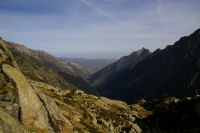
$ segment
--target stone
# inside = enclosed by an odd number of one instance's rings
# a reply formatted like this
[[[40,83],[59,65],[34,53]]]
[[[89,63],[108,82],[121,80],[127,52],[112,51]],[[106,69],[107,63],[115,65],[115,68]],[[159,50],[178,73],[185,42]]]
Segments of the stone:
[[[24,129],[23,128],[21,124],[8,114],[9,113],[4,112],[2,108],[0,108],[0,133],[30,133]]]
[[[186,100],[191,101],[192,99],[192,97],[186,97]]]
[[[92,122],[95,126],[97,123],[97,121],[95,117],[92,118]]]
[[[142,133],[142,132],[141,128],[137,125],[133,123],[132,125],[132,129],[136,130],[135,131],[134,133]]]
[[[2,107],[5,112],[6,112],[11,116],[17,120],[18,120],[19,116],[19,105],[15,103],[14,104],[10,103],[12,102],[0,101],[0,107]]]
[[[132,122],[135,121],[135,117],[133,117],[130,113],[128,116],[129,118]]]
[[[71,124],[68,120],[68,119],[63,116],[63,115],[59,110],[56,104],[52,99],[41,92],[36,88],[34,86],[34,90],[39,97],[40,97],[43,102],[43,103],[47,109],[48,112],[51,117],[57,119],[55,120],[59,120],[65,122],[67,124],[71,125]]]
[[[47,112],[45,108],[41,102],[38,97],[35,93],[25,77],[19,70],[9,65],[4,64],[2,65],[3,71],[9,78],[11,80],[16,84],[16,87],[18,92],[20,104],[21,112],[21,119],[23,124],[28,125],[34,123],[35,126],[41,128],[41,129],[45,129],[52,130],[52,128],[49,124],[49,121]]]
[[[108,122],[102,118],[100,120],[106,128],[109,128],[109,124],[110,126],[109,122]]]
[[[0,94],[0,101],[11,101],[11,96],[8,92],[7,94]]]
[[[84,94],[84,91],[80,90],[75,90],[74,93],[78,95],[80,95]]]
[[[113,131],[114,130],[114,126],[111,124],[110,126],[110,130]]]

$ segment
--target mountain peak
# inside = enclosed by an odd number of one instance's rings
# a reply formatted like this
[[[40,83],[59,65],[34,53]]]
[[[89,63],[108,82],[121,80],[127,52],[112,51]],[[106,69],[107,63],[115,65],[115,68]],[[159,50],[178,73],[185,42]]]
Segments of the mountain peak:
[[[143,46],[143,48],[137,51],[132,52],[130,55],[126,56],[125,56],[121,58],[116,62],[112,64],[111,64],[97,72],[91,76],[91,82],[93,83],[97,83],[105,80],[108,79],[113,76],[113,74],[121,72],[134,67],[137,63],[138,62],[150,54],[150,52],[147,48],[146,50]]]
[[[144,47],[139,50],[135,52],[137,53],[135,54],[140,55],[144,53],[149,53],[151,52],[147,49],[145,49]]]
[[[142,48],[136,51],[134,51],[128,56],[130,57],[134,57],[134,59],[136,55],[138,58],[138,56],[142,56],[147,54],[151,54],[150,53],[149,49],[147,49],[143,47]]]

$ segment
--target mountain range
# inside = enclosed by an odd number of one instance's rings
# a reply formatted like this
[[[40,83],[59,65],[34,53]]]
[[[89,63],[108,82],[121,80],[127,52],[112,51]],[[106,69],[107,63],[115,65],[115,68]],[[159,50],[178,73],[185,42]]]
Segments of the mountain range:
[[[92,72],[92,71],[88,69],[85,67],[81,66],[74,62],[68,61],[64,61],[59,59],[44,51],[40,50],[33,50],[23,45],[18,44],[11,42],[9,42],[9,43],[21,52],[25,53],[30,56],[35,58],[40,61],[43,65],[55,70],[59,72],[63,72],[74,76],[78,76],[83,78],[86,79],[89,77]]]
[[[97,59],[93,58],[95,59],[80,58],[70,58],[62,57],[61,59],[68,61],[71,61],[76,63],[93,71],[94,72],[96,72],[110,64],[116,61],[118,59],[107,59],[95,58]]]
[[[152,53],[147,49],[143,48],[130,54],[107,66],[90,77],[91,86],[82,76],[76,76],[68,71],[62,70],[66,67],[53,67],[58,65],[60,60],[45,52],[36,52],[36,54],[29,49],[31,53],[18,48],[12,43],[4,40],[0,37],[0,132],[5,133],[77,133],[143,133],[200,133],[200,97],[198,94],[200,82],[200,28],[191,35],[182,38],[173,45],[169,46],[162,50],[157,50]],[[98,92],[101,96],[98,95],[94,88],[95,86]],[[112,100],[105,97],[109,97],[116,100]],[[98,96],[92,95],[97,94]]]
[[[10,42],[6,42],[8,46],[7,46],[9,50],[15,58],[16,61],[21,69],[22,73],[28,77],[37,81],[41,81],[62,89],[64,90],[69,89],[73,90],[78,88],[83,90],[88,93],[97,94],[96,92],[89,84],[85,79],[89,73],[87,73],[86,69],[73,62],[66,62],[59,59],[51,55],[46,52],[37,50],[33,50],[26,47],[25,46]],[[82,73],[78,71],[82,71],[83,69]],[[75,75],[79,75],[80,76],[75,76]],[[83,76],[84,74],[86,77]],[[82,76],[85,78],[80,77]]]
[[[151,53],[147,49],[142,49],[122,58],[116,62],[106,67],[92,75],[90,80],[96,87],[100,95],[108,97],[114,99],[122,100],[130,103],[137,99],[146,98],[144,99],[153,98],[160,98],[164,95],[173,96],[181,98],[194,95],[198,91],[198,87],[200,84],[200,29],[195,31],[195,32],[188,36],[180,38],[174,45],[168,46],[162,50],[159,49]]]
[[[56,133],[60,132],[65,133],[90,132],[92,133],[121,132],[128,131],[138,133],[142,132],[141,131],[140,127],[134,122],[136,117],[142,118],[142,115],[146,116],[150,113],[139,105],[135,106],[130,106],[123,102],[112,100],[102,97],[96,97],[96,96],[87,94],[80,90],[64,90],[42,82],[46,80],[36,81],[42,74],[46,74],[43,76],[52,76],[45,72],[53,72],[45,68],[32,57],[18,51],[10,44],[0,38],[0,133]],[[20,64],[29,65],[24,62],[19,62],[19,59],[31,63],[29,66],[32,71],[34,76],[29,76],[32,75],[30,70],[29,75],[25,76],[26,72],[23,68],[27,69],[27,66],[23,66]],[[132,111],[137,108],[144,111],[142,113]],[[35,73],[36,69],[40,69],[39,71],[44,73]],[[18,53],[19,55],[13,52],[15,49]],[[39,68],[31,68],[39,65]],[[50,73],[55,79],[54,73]],[[53,80],[51,84],[55,85]]]
[[[116,75],[121,72],[128,69],[132,69],[137,63],[138,62],[150,54],[150,51],[147,49],[143,48],[135,52],[132,52],[129,56],[125,56],[120,59],[117,61],[105,67],[92,75],[91,75],[90,79],[91,83],[95,84],[99,84],[109,78],[111,78],[115,75]]]

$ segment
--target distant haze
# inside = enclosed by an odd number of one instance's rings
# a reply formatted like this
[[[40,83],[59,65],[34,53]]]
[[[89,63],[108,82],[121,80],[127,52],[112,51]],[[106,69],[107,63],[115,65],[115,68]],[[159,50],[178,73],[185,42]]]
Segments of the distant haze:
[[[127,55],[131,53],[133,49],[129,50],[125,52],[99,52],[93,53],[95,52],[81,53],[82,52],[78,53],[73,52],[75,53],[63,53],[55,54],[56,57],[62,57],[75,58],[73,57],[78,58],[93,59],[118,59],[125,55]]]
[[[127,55],[131,52],[142,48],[143,47],[150,49],[152,51],[158,48],[163,48],[167,45],[171,45],[181,37],[187,35],[188,35],[198,28],[200,28],[200,0],[1,0],[0,5],[0,36],[7,40],[21,44],[23,44],[30,48],[40,50],[44,50],[56,56],[61,57],[101,58],[118,58],[122,56]]]

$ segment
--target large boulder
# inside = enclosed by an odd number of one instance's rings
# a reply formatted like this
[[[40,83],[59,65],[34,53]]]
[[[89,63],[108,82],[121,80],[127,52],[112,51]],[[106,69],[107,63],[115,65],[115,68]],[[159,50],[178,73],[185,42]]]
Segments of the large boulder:
[[[68,119],[63,116],[63,115],[59,110],[56,104],[52,99],[41,92],[35,87],[34,86],[34,90],[39,97],[41,101],[42,101],[46,108],[48,112],[50,120],[52,124],[52,125],[56,131],[60,131],[60,129],[57,121],[62,121],[69,125],[71,125],[71,124],[68,120]]]
[[[9,65],[5,64],[3,64],[2,67],[3,72],[7,75],[10,80],[15,83],[15,87],[16,87],[18,91],[17,92],[19,96],[19,99],[21,111],[21,120],[23,124],[28,125],[32,124],[42,129],[53,130],[49,123],[48,114],[45,108],[40,100],[29,84],[27,80],[23,74],[17,69]]]

